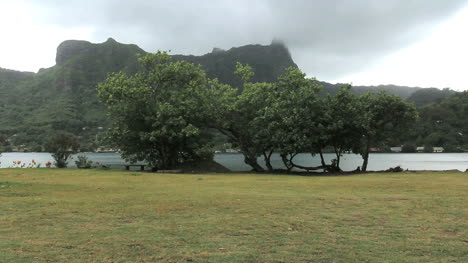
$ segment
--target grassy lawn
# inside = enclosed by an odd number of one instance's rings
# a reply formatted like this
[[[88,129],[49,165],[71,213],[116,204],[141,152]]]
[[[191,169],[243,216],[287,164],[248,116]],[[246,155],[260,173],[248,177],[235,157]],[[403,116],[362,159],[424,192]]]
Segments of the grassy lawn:
[[[0,262],[228,262],[468,262],[468,175],[464,173],[421,173],[373,174],[352,176],[310,177],[279,175],[213,174],[202,175],[182,174],[155,174],[118,171],[58,169],[0,169]]]

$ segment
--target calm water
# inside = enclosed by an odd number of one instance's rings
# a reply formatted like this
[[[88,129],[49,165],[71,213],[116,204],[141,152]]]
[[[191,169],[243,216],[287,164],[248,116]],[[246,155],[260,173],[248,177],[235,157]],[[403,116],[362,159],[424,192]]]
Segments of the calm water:
[[[468,169],[468,153],[414,153],[410,154],[402,153],[395,153],[391,154],[383,153],[371,154],[369,160],[368,170],[384,170],[391,167],[400,166],[404,169],[417,170],[446,170],[457,169],[461,171]],[[0,168],[12,167],[14,161],[20,161],[27,164],[33,159],[43,167],[47,161],[53,162],[52,156],[48,153],[2,153],[0,160]],[[244,163],[242,154],[215,154],[215,161],[223,165],[227,168],[233,171],[249,171],[250,167]],[[121,165],[125,163],[117,153],[86,153],[81,155],[85,155],[92,161],[107,165]],[[354,170],[357,166],[361,166],[362,160],[360,156],[353,154],[345,154],[342,158],[341,168],[346,171]],[[301,154],[296,157],[295,163],[308,166],[318,166],[320,163],[319,156],[312,157],[308,154]],[[272,163],[275,168],[283,168],[282,162],[279,155],[272,155]],[[329,161],[334,158],[334,154],[325,154],[325,158]],[[74,168],[76,156],[69,163],[69,167]],[[263,159],[259,159],[261,164],[263,164]]]

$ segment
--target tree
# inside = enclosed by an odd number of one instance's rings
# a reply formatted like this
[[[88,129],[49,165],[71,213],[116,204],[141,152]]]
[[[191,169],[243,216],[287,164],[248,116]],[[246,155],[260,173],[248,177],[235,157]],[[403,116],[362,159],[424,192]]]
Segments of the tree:
[[[226,135],[231,143],[240,148],[244,156],[244,162],[250,166],[257,172],[264,171],[264,168],[258,163],[257,159],[262,155],[264,156],[266,165],[269,170],[273,170],[270,160],[274,147],[269,133],[270,131],[269,127],[270,121],[267,117],[267,112],[271,107],[276,99],[275,94],[275,86],[269,83],[252,83],[248,81],[254,74],[250,66],[237,63],[235,72],[243,81],[243,85],[242,89],[232,89],[225,85],[211,85],[218,88],[213,96],[211,96],[216,103],[216,109],[212,109],[218,113],[215,117],[215,126],[222,134]]]
[[[322,136],[324,145],[333,147],[336,158],[330,168],[332,171],[341,171],[340,166],[340,162],[342,154],[348,151],[351,151],[355,145],[360,139],[361,134],[359,128],[361,113],[358,102],[358,98],[350,92],[351,86],[349,85],[343,88],[334,96],[328,95],[325,101],[325,108],[326,106],[323,125],[324,127]],[[323,155],[321,155],[323,164],[324,164]]]
[[[362,172],[367,170],[370,147],[374,147],[385,144],[387,140],[400,137],[408,132],[409,128],[414,124],[418,117],[416,109],[413,105],[404,101],[399,97],[381,92],[379,93],[366,93],[359,98],[359,106],[362,111],[360,121],[359,129],[361,133],[359,143],[354,147],[354,152],[361,154],[363,159]]]
[[[417,147],[413,144],[407,143],[402,146],[402,152],[405,153],[416,153],[416,151]]]
[[[256,171],[262,171],[263,169],[257,162],[257,158],[263,155],[268,170],[273,170],[270,160],[274,147],[270,134],[271,131],[269,119],[266,114],[266,112],[274,99],[274,86],[269,83],[246,83],[241,95],[237,99],[234,105],[236,118],[232,125],[234,133],[231,133],[231,135],[235,134],[237,138],[236,142],[244,154],[244,161],[251,166]]]
[[[309,153],[313,155],[319,153],[323,145],[323,140],[322,136],[323,126],[322,122],[324,114],[324,103],[318,94],[321,88],[313,79],[307,79],[304,73],[297,68],[291,67],[277,80],[276,87],[278,92],[276,104],[271,112],[275,117],[270,117],[275,120],[274,133],[273,140],[286,168],[290,171],[294,167],[302,169],[311,170],[323,169],[323,165],[319,167],[305,167],[294,163],[294,158],[300,153]]]
[[[102,101],[106,104],[112,120],[112,127],[109,132],[109,139],[115,147],[119,148],[124,158],[129,162],[145,161],[155,169],[173,169],[180,163],[202,159],[212,159],[212,152],[208,145],[207,138],[203,136],[203,127],[207,126],[210,115],[207,110],[210,102],[206,100],[209,83],[205,73],[201,68],[185,61],[171,62],[168,54],[164,52],[159,52],[139,58],[143,69],[134,75],[130,76],[120,72],[111,74],[106,81],[98,85],[98,94]]]
[[[79,148],[79,142],[77,137],[70,133],[64,132],[58,132],[50,138],[46,145],[46,151],[50,152],[55,161],[54,165],[58,168],[66,168],[68,163],[67,161],[71,155],[77,152]]]

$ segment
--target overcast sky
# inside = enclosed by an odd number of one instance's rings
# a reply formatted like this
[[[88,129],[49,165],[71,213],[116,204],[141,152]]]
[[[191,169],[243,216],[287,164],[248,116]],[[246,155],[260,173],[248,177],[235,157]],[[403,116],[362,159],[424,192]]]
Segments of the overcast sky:
[[[200,55],[211,51],[213,47],[227,48],[249,44],[268,44],[274,39],[281,39],[287,44],[296,63],[311,77],[332,82],[348,82],[361,85],[392,84],[443,88],[448,87],[458,90],[468,90],[467,70],[468,56],[468,0],[258,0],[78,0],[0,0],[0,21],[2,37],[0,43],[0,67],[28,71],[36,71],[40,68],[54,66],[56,48],[63,40],[74,39],[102,42],[111,37],[122,43],[133,43],[150,52],[158,50],[171,50],[173,54],[191,54]]]

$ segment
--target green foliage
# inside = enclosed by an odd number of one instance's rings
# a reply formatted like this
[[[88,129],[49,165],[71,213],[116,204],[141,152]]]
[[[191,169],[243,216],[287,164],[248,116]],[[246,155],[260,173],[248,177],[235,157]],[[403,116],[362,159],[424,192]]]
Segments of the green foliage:
[[[254,73],[252,67],[249,65],[248,64],[244,65],[238,62],[237,61],[235,74],[245,82],[248,82],[254,75]]]
[[[72,154],[76,153],[79,148],[79,142],[77,137],[70,133],[64,132],[58,132],[50,138],[46,145],[46,151],[50,152],[55,161],[54,165],[58,168],[66,168],[68,163],[67,161]]]
[[[444,147],[445,151],[450,151],[454,152],[466,150],[468,149],[468,121],[466,117],[468,114],[468,93],[467,91],[455,94],[439,102],[428,105],[419,109],[420,113],[420,119],[416,125],[412,133],[408,136],[408,140],[417,141],[418,146]]]
[[[269,160],[274,149],[273,143],[271,139],[271,121],[268,116],[269,112],[276,101],[275,85],[268,83],[252,83],[247,81],[254,76],[251,66],[238,63],[236,73],[244,82],[243,86],[237,89],[233,89],[225,85],[221,85],[216,81],[211,84],[210,97],[214,107],[213,111],[217,113],[211,118],[214,120],[213,125],[222,133],[227,136],[230,142],[241,150],[244,155],[244,161],[256,171],[263,171],[264,168],[258,164],[257,159],[260,155],[264,155],[269,169],[272,169]]]
[[[416,151],[416,146],[413,144],[404,144],[402,147],[402,152],[407,153],[415,153]]]
[[[274,111],[276,115],[275,119],[277,124],[274,130],[274,142],[282,157],[284,164],[288,169],[292,169],[294,165],[293,159],[298,153],[307,152],[313,154],[318,153],[321,148],[323,126],[320,123],[324,115],[324,107],[323,102],[318,94],[321,88],[315,83],[313,79],[307,79],[304,73],[298,69],[290,67],[286,70],[285,74],[280,77],[276,85],[278,92],[277,100]]]
[[[78,157],[77,155],[77,161],[76,159],[75,163],[78,169],[88,169],[92,168],[93,163],[94,162],[87,159],[89,158],[83,155],[79,155]]]
[[[418,114],[415,106],[404,101],[399,97],[382,92],[380,93],[367,93],[359,98],[359,106],[362,110],[362,118],[360,118],[360,128],[362,135],[359,145],[354,148],[354,152],[362,155],[364,160],[361,170],[366,171],[367,167],[370,147],[375,147],[386,144],[391,139],[399,138],[407,136],[409,128],[413,126],[418,118]]]
[[[407,101],[414,104],[419,107],[427,105],[433,103],[442,101],[442,100],[455,94],[456,92],[447,88],[441,90],[436,88],[426,88],[415,91],[407,100]]]
[[[231,143],[239,147],[244,155],[244,161],[256,171],[263,171],[263,167],[258,164],[257,158],[263,154],[268,170],[273,170],[270,161],[271,154],[275,151],[279,152],[287,169],[298,168],[308,170],[324,169],[333,172],[340,171],[340,162],[342,154],[352,150],[363,155],[364,160],[363,171],[367,168],[369,148],[386,144],[389,140],[396,141],[417,118],[417,113],[414,107],[396,96],[383,93],[374,94],[370,93],[358,97],[351,92],[351,86],[344,87],[334,96],[329,95],[324,98],[319,95],[321,88],[314,79],[309,79],[298,69],[290,66],[274,85],[266,83],[253,83],[247,82],[252,76],[252,71],[250,67],[238,63],[236,72],[244,81],[243,88],[235,92],[226,88],[213,97],[219,111],[215,116],[217,128],[230,139]],[[294,158],[300,153],[320,154],[321,160],[321,165],[317,167],[308,167],[295,163]],[[330,146],[337,157],[329,164],[323,159],[323,150]]]
[[[202,134],[202,127],[208,120],[205,95],[207,91],[208,81],[205,74],[201,68],[185,61],[171,62],[168,54],[164,52],[144,56],[140,60],[143,70],[129,77],[123,72],[111,74],[104,83],[98,85],[99,96],[107,106],[112,120],[112,127],[109,133],[112,143],[119,148],[124,158],[130,162],[147,161],[153,168],[168,169],[175,168],[179,163],[212,157],[211,152]]]
[[[363,95],[368,92],[378,93],[384,91],[388,93],[388,94],[392,94],[400,97],[405,100],[409,98],[413,94],[418,91],[423,90],[423,88],[415,87],[402,86],[390,85],[380,85],[376,86],[353,86],[350,91],[356,95],[359,96]],[[323,87],[320,93],[321,96],[325,97],[328,95],[335,95],[339,93],[342,88],[346,88],[350,84],[341,83],[333,84],[321,81],[316,80],[317,84]]]
[[[359,144],[362,134],[362,126],[361,128],[363,114],[361,106],[359,102],[359,98],[350,92],[351,86],[343,87],[338,94],[334,96],[328,95],[325,101],[325,113],[323,117],[323,124],[322,138],[325,138],[324,142],[322,146],[327,145],[333,147],[333,150],[336,156],[335,162],[332,169],[340,171],[340,162],[342,154],[350,151]]]

